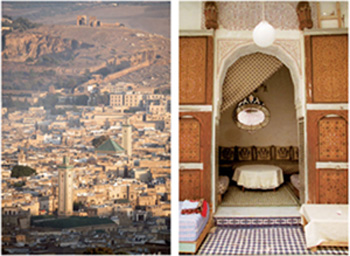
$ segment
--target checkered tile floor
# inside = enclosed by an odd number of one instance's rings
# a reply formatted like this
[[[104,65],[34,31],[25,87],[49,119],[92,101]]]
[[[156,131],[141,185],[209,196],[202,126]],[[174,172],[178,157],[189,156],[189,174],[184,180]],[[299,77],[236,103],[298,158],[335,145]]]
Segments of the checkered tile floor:
[[[348,255],[348,249],[343,247],[320,247],[316,252],[312,252],[306,249],[304,233],[302,227],[298,225],[296,226],[265,227],[245,228],[217,227],[216,231],[212,235],[210,232],[202,245],[198,253],[200,255]]]

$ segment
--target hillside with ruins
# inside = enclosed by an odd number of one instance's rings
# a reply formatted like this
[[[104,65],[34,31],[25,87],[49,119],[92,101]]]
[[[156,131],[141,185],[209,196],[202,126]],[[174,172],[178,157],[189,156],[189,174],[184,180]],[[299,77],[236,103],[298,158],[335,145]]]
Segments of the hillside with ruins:
[[[154,26],[143,28],[149,31],[130,27],[129,20],[122,16],[118,19],[117,13],[123,12],[124,8],[131,9],[129,5],[109,6],[105,4],[94,9],[96,16],[90,8],[72,3],[71,10],[64,13],[59,12],[51,20],[50,24],[42,23],[48,21],[49,11],[45,9],[45,4],[37,18],[29,21],[39,25],[33,28],[25,29],[11,29],[11,23],[15,21],[16,15],[28,19],[32,18],[32,12],[24,7],[14,10],[13,6],[4,4],[3,12],[9,20],[2,20],[4,32],[4,22],[9,23],[9,30],[4,33],[3,40],[2,59],[3,75],[2,84],[4,90],[30,90],[43,91],[53,86],[57,89],[64,88],[72,90],[92,84],[102,84],[113,83],[121,81],[134,83],[146,87],[159,87],[168,84],[170,77],[170,39],[164,35],[156,33],[149,32],[155,30]],[[149,23],[149,10],[155,13],[153,6],[142,6],[144,15],[145,24]],[[116,12],[103,15],[100,10],[113,8]],[[134,6],[138,19],[142,19],[140,6]],[[57,20],[57,24],[52,24],[53,20]],[[123,19],[128,23],[122,23]]]

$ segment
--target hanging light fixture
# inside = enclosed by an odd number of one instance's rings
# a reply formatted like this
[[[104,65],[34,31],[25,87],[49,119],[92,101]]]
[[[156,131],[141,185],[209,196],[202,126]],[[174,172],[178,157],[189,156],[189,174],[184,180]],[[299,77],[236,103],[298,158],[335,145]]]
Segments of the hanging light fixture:
[[[260,46],[261,47],[267,47],[273,44],[273,43],[275,39],[275,30],[265,19],[265,10],[264,1],[262,11],[263,20],[254,28],[253,33],[253,39],[256,45]]]

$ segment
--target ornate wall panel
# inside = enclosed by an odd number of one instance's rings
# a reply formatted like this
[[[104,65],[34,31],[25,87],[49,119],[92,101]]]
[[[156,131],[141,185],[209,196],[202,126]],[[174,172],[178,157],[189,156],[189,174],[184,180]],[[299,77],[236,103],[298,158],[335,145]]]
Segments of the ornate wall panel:
[[[179,131],[180,139],[179,148],[180,162],[201,162],[201,140],[200,136],[201,134],[200,129],[201,129],[199,121],[193,118],[181,118],[179,124]]]
[[[203,163],[203,170],[187,170],[189,169],[180,170],[180,196],[182,199],[187,196],[187,199],[196,199],[199,190],[194,191],[193,187],[188,184],[185,180],[190,173],[194,178],[195,172],[199,179],[200,187],[200,197],[206,199],[210,204],[211,200],[211,122],[212,112],[180,112],[180,132],[180,162],[185,162],[189,160],[188,155],[183,155],[182,151],[190,148],[196,150],[196,154],[190,155],[198,158],[197,153],[199,148],[200,152],[200,163]],[[188,144],[197,144],[197,147],[193,147]],[[193,162],[191,157],[190,162]],[[194,118],[187,118],[190,116]],[[194,184],[195,180],[191,182]],[[197,138],[198,134],[200,138]],[[199,126],[200,132],[198,129]],[[196,137],[196,139],[192,138]]]
[[[213,55],[212,42],[212,38],[206,37],[180,37],[180,65],[179,69],[180,75],[180,104],[211,104],[212,84],[212,62]]]
[[[235,1],[230,2],[228,1],[217,1],[218,13],[218,23],[224,28],[230,30],[253,30],[256,25],[262,20],[262,10],[263,6],[261,2]],[[265,2],[265,19],[273,26],[278,29],[285,30],[299,30],[299,25],[296,10],[298,2],[275,2]],[[316,2],[310,2],[310,6],[312,9],[311,13],[314,26],[312,28],[317,28],[317,15]],[[202,29],[205,29],[205,22],[204,11],[202,12]],[[203,10],[204,10],[204,1],[203,3]]]
[[[307,110],[307,135],[308,141],[307,145],[308,185],[309,203],[320,203],[320,198],[325,198],[327,191],[324,189],[325,185],[325,177],[331,174],[321,174],[321,171],[316,170],[316,162],[326,161],[320,159],[325,159],[324,157],[328,158],[327,153],[327,149],[330,149],[329,157],[338,155],[344,157],[346,163],[347,160],[347,138],[345,141],[345,149],[343,145],[337,146],[338,144],[334,145],[328,141],[320,140],[320,132],[322,132],[322,136],[332,138],[335,128],[329,129],[330,125],[336,125],[336,120],[338,120],[345,124],[345,129],[347,129],[348,111],[344,110]],[[346,152],[341,152],[341,153],[334,151],[334,148],[346,150]],[[333,169],[334,174],[340,171],[343,172],[348,172],[344,170]],[[328,124],[324,122],[328,120],[333,121]],[[339,140],[338,138],[335,140],[343,142],[343,139]],[[322,182],[324,188],[320,188]],[[319,145],[321,142],[326,144]],[[337,117],[328,117],[330,116],[339,116]],[[339,184],[340,188],[342,186],[340,182]],[[321,149],[323,153],[320,154]],[[344,138],[343,135],[339,136]],[[321,123],[321,129],[319,128]],[[326,162],[330,162],[328,159]],[[347,179],[346,184],[347,186]]]
[[[180,183],[180,196],[179,196],[181,201],[188,199],[198,199],[202,198],[202,194],[201,183],[202,179],[201,178],[201,170],[181,170],[179,179]]]
[[[325,118],[319,121],[319,161],[347,161],[347,126],[346,122],[343,118],[339,118]]]
[[[319,198],[318,202],[322,204],[348,204],[348,170],[318,170],[319,174]]]
[[[311,39],[311,55],[313,94],[313,102],[318,103],[338,103],[347,102],[348,98],[348,35],[327,35],[325,36],[313,36]]]

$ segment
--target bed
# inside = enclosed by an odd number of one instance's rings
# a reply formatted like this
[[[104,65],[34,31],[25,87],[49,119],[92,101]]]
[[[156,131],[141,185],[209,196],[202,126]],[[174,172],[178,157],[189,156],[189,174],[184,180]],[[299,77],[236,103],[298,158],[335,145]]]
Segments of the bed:
[[[212,226],[212,220],[209,208],[209,205],[206,209],[206,214],[204,218],[201,213],[181,214],[183,208],[186,201],[181,201],[179,207],[179,250],[180,253],[186,253],[195,254],[206,236],[209,232]]]
[[[302,223],[304,227],[307,248],[309,248],[314,251],[316,251],[318,246],[348,246],[348,205],[343,205],[339,204],[335,205],[325,204],[303,204],[300,210],[300,213],[302,217]]]
[[[284,182],[283,173],[282,169],[280,167],[273,165],[244,165],[235,169],[235,171],[232,179],[237,182],[237,185],[242,186],[242,189],[246,188],[255,189],[274,189],[280,186]]]

